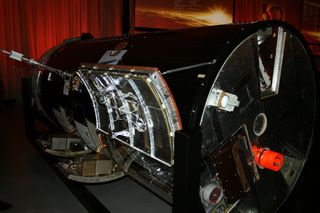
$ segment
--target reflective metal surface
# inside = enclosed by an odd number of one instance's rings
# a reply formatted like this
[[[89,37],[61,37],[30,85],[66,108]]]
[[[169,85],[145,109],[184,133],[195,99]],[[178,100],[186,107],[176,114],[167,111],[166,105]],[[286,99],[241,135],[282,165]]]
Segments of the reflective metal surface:
[[[95,113],[97,130],[103,132],[111,140],[115,140],[127,145],[169,166],[173,165],[173,150],[174,132],[182,128],[179,114],[176,107],[169,90],[159,71],[155,69],[151,69],[135,67],[122,67],[97,65],[95,66],[83,66],[77,73],[86,87],[90,95]]]
[[[281,22],[262,22],[260,23],[227,25],[162,32],[148,33],[105,39],[80,40],[65,44],[53,51],[46,62],[49,66],[70,72],[70,78],[61,77],[47,70],[35,70],[34,81],[35,99],[39,107],[53,122],[58,123],[67,131],[80,136],[91,149],[106,155],[119,164],[125,172],[169,202],[173,201],[172,196],[175,150],[174,144],[175,132],[180,129],[193,129],[200,126],[202,139],[194,143],[201,143],[201,167],[199,193],[205,212],[275,212],[289,196],[300,176],[309,154],[315,131],[317,108],[317,93],[314,69],[308,50],[301,35],[289,25]]]
[[[263,42],[258,45],[259,32],[249,37],[240,44],[228,58],[220,70],[210,91],[218,89],[232,93],[239,98],[240,104],[232,113],[221,110],[211,104],[209,95],[202,115],[203,155],[207,155],[214,159],[230,155],[230,161],[235,161],[235,166],[224,160],[215,160],[203,163],[209,168],[213,166],[213,170],[202,172],[204,186],[209,180],[219,182],[225,191],[226,207],[235,212],[273,212],[283,203],[292,190],[308,157],[309,150],[314,132],[316,105],[315,83],[312,65],[305,49],[297,37],[280,26],[276,31],[280,35],[274,34],[276,42],[270,52],[274,52],[276,56],[271,67],[274,76],[270,78],[270,89],[266,89],[261,82],[261,66],[257,70],[263,50]],[[225,146],[234,146],[234,137],[240,127],[245,127],[245,134],[250,142],[250,146],[244,147],[242,152],[252,153],[251,146],[265,147],[279,153],[284,156],[284,160],[279,171],[272,171],[256,164],[253,154],[247,160],[235,158],[234,147],[229,153],[222,154]],[[210,211],[214,211],[215,206],[204,206]],[[251,170],[257,171],[257,175],[249,172]],[[211,132],[220,133],[212,136]],[[244,179],[247,186],[243,186]]]

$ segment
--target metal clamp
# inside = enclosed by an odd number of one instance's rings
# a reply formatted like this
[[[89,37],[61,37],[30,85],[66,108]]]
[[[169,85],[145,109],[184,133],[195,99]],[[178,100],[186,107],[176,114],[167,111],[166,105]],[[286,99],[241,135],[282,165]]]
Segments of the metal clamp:
[[[220,89],[213,88],[210,93],[208,101],[208,105],[211,106],[213,106],[219,109],[220,110],[222,110],[230,112],[234,111],[234,108],[239,106],[240,104],[236,95],[229,93],[226,92]]]

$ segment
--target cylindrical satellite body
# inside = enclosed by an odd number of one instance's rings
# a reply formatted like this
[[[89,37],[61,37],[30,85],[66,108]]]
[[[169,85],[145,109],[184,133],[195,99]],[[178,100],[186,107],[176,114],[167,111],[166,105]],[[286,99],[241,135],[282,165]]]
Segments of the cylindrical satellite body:
[[[66,75],[59,75],[46,69],[36,69],[33,78],[33,94],[37,109],[42,112],[47,119],[71,133],[77,134],[94,150],[100,149],[102,145],[106,145],[111,157],[130,175],[170,202],[172,196],[174,155],[174,133],[181,129],[190,129],[200,126],[202,139],[200,184],[199,195],[206,212],[234,211],[239,212],[274,212],[280,207],[292,190],[308,157],[315,132],[317,107],[316,74],[308,49],[300,33],[288,24],[282,22],[269,21],[246,24],[235,24],[146,33],[101,39],[81,38],[66,42],[49,51],[40,60],[48,66],[64,71]]]

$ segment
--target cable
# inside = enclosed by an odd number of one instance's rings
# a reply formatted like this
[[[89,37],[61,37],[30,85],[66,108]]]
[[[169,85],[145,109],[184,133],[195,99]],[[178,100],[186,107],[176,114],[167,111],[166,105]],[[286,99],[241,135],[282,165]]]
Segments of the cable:
[[[0,49],[1,52],[7,55],[8,55],[9,58],[17,61],[24,62],[31,65],[43,68],[47,70],[63,77],[70,77],[70,74],[64,71],[51,67],[45,65],[40,63],[34,59],[30,58],[25,58],[23,54],[12,50],[10,52],[3,49]]]

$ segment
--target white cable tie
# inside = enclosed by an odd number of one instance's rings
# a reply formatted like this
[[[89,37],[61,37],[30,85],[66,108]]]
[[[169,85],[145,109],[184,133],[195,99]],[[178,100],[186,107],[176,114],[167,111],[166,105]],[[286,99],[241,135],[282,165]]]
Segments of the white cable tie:
[[[2,52],[8,55],[9,57],[10,58],[18,61],[27,63],[33,65],[41,67],[49,70],[50,71],[55,73],[61,76],[64,76],[71,77],[72,75],[61,70],[50,67],[40,63],[37,61],[31,58],[31,59],[24,57],[24,55],[18,52],[11,50],[10,52],[3,49],[0,49],[0,52]]]
[[[23,54],[20,53],[15,51],[11,50],[11,54],[10,52],[9,58],[19,61],[22,61],[23,57]]]

